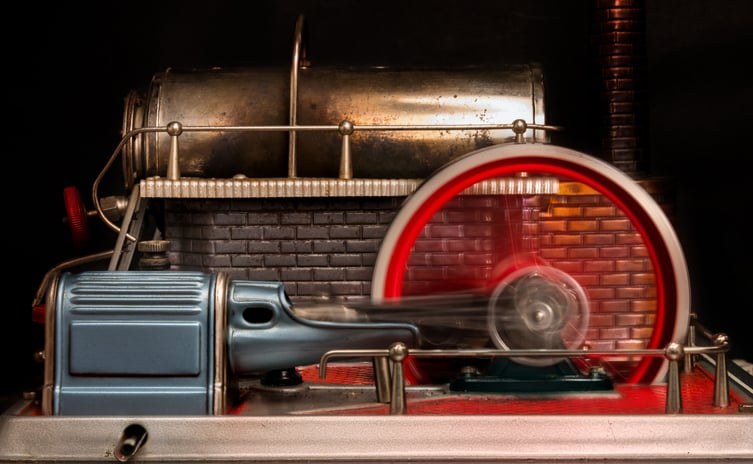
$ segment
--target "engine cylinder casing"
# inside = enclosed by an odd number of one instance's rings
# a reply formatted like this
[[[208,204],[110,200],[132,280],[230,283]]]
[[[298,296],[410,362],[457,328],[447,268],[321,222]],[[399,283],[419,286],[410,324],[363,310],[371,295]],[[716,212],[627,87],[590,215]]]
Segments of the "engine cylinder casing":
[[[346,119],[357,127],[350,137],[354,178],[424,178],[453,158],[485,146],[513,140],[513,131],[505,129],[441,130],[358,130],[358,126],[379,125],[453,125],[510,124],[517,118],[532,124],[545,124],[543,73],[538,64],[495,66],[440,69],[421,69],[308,67],[299,69],[295,119],[290,116],[290,79],[288,70],[279,68],[218,68],[199,70],[168,70],[155,74],[147,92],[126,100],[123,128],[124,135],[131,130],[146,127],[162,128],[174,120],[186,126],[288,126],[293,119],[299,125],[337,125]],[[183,177],[228,178],[241,174],[252,178],[289,177],[288,167],[290,136],[286,130],[268,131],[221,132],[215,131],[185,132],[179,137],[180,172]],[[338,177],[342,138],[336,131],[306,131],[295,133],[295,177]],[[140,134],[124,148],[123,166],[127,185],[149,176],[165,176],[169,158],[170,140],[166,132]],[[528,131],[529,140],[543,141],[543,131]]]
[[[44,394],[45,413],[55,415],[118,414],[210,414],[214,408],[215,326],[217,276],[199,272],[147,271],[110,272],[106,271],[90,271],[78,274],[67,273],[60,276],[47,317],[48,331],[45,350],[47,355]]]

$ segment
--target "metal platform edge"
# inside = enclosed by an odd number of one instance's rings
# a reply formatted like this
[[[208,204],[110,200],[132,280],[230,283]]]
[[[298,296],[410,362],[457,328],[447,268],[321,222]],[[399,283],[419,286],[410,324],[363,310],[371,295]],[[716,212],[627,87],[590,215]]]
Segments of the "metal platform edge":
[[[133,424],[140,424],[149,433],[146,442],[133,457],[133,462],[412,462],[567,462],[589,460],[616,462],[753,462],[753,415],[560,415],[376,416],[281,416],[245,417],[222,416],[206,417],[141,416],[137,417],[62,417],[0,416],[0,462],[115,462],[114,450],[125,428]]]

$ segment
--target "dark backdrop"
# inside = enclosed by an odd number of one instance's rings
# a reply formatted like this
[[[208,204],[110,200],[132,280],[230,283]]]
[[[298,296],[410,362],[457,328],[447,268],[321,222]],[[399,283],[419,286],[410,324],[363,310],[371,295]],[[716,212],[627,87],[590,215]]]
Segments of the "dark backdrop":
[[[566,127],[553,142],[591,153],[599,143],[595,133],[597,89],[592,78],[591,15],[594,2],[582,0],[391,1],[188,1],[178,2],[94,2],[90,5],[28,2],[5,16],[4,38],[5,112],[5,202],[11,208],[3,229],[8,243],[2,336],[4,391],[36,385],[38,371],[30,359],[41,342],[40,327],[30,322],[31,302],[45,272],[54,265],[83,253],[72,248],[71,235],[62,220],[65,214],[62,192],[67,185],[77,186],[91,209],[90,187],[119,141],[124,98],[130,89],[146,87],[154,73],[169,67],[290,65],[296,16],[306,15],[308,55],[315,64],[362,65],[428,65],[542,62],[547,78],[547,122]],[[646,70],[650,137],[645,145],[651,175],[670,177],[674,181],[677,231],[684,248],[692,283],[692,308],[709,328],[730,334],[734,356],[753,360],[751,325],[753,278],[749,222],[752,210],[751,144],[748,136],[753,118],[753,89],[747,70],[753,50],[753,3],[746,0],[646,0]],[[96,238],[89,252],[111,248],[115,236],[97,221],[91,225]]]

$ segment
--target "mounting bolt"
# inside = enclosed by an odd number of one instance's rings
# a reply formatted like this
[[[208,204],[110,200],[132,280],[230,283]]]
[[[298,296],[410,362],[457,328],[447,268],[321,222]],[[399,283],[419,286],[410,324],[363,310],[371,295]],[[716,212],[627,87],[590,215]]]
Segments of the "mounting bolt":
[[[145,270],[168,270],[170,266],[169,258],[167,254],[170,246],[170,241],[166,240],[146,240],[138,243],[137,248],[142,255],[139,260],[139,268]]]

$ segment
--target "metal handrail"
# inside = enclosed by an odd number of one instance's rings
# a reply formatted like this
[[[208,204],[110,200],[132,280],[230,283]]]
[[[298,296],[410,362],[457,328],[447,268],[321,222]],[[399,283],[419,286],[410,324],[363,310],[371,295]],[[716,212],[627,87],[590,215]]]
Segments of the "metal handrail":
[[[116,233],[120,233],[120,228],[107,217],[100,204],[98,193],[100,184],[124,148],[134,137],[143,134],[164,132],[170,136],[170,150],[167,171],[167,180],[180,180],[180,157],[178,140],[181,135],[188,132],[289,132],[293,134],[297,132],[320,132],[335,131],[343,137],[339,178],[350,179],[352,175],[350,138],[355,131],[442,131],[465,130],[512,130],[515,134],[515,143],[525,143],[524,133],[529,129],[558,131],[563,130],[561,126],[538,124],[529,124],[520,118],[508,124],[456,124],[424,125],[357,125],[345,119],[338,124],[320,125],[277,125],[219,126],[184,126],[180,121],[172,121],[163,127],[143,127],[130,130],[123,136],[92,185],[92,198],[97,214],[106,225]],[[295,177],[294,169],[289,170],[289,175]],[[293,157],[288,162],[295,162]]]
[[[714,387],[714,406],[725,407],[729,405],[729,388],[728,375],[726,361],[726,353],[729,348],[729,343],[728,336],[723,333],[714,333],[698,321],[697,314],[691,313],[689,317],[689,322],[687,339],[686,343],[687,347],[684,358],[684,369],[685,373],[689,373],[693,371],[695,364],[695,359],[698,354],[708,354],[696,352],[697,344],[697,336],[699,332],[706,339],[712,342],[713,347],[720,346],[726,346],[727,350],[716,352],[715,373],[714,378],[715,382]]]
[[[669,364],[665,413],[670,414],[682,413],[682,400],[678,362],[687,354],[715,354],[721,358],[729,349],[729,343],[726,337],[716,337],[714,346],[703,347],[697,346],[685,346],[674,342],[670,343],[663,349],[568,350],[564,349],[515,349],[507,350],[485,349],[432,350],[420,349],[411,349],[401,342],[394,343],[388,349],[366,350],[351,349],[327,351],[320,359],[319,375],[322,379],[326,377],[327,364],[331,358],[356,357],[388,358],[392,368],[376,370],[375,384],[378,390],[380,385],[389,385],[390,391],[388,395],[377,390],[377,397],[390,399],[390,414],[405,414],[407,410],[405,399],[405,380],[403,370],[403,361],[408,356],[419,358],[484,357],[563,357],[574,358],[586,356],[593,357],[603,357],[621,355],[652,357],[667,357]],[[717,372],[714,391],[713,405],[725,408],[728,404],[728,389],[725,362],[717,362]],[[388,381],[379,377],[384,375],[391,375]]]

